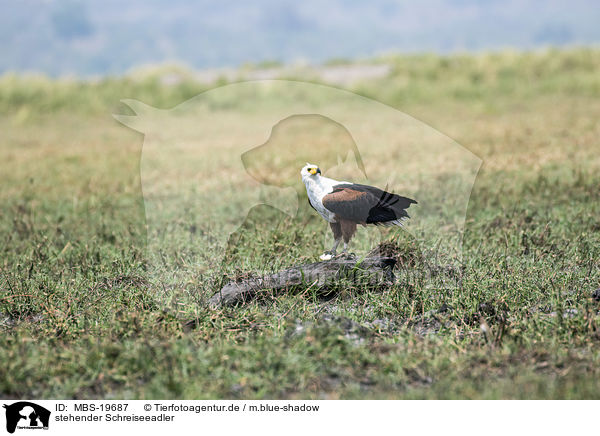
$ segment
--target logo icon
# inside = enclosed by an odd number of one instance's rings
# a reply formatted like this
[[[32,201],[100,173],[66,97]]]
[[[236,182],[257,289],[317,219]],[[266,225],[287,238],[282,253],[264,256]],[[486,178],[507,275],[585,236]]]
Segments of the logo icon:
[[[6,428],[9,433],[14,433],[17,428],[22,429],[48,429],[50,416],[51,412],[43,407],[31,402],[21,401],[8,405],[2,405],[6,410]]]

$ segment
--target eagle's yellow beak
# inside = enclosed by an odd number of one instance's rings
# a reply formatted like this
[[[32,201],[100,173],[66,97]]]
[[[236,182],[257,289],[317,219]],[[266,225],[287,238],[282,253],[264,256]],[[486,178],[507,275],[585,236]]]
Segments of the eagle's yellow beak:
[[[315,175],[317,173],[317,169],[315,168],[312,168],[308,169],[308,171],[311,175]]]

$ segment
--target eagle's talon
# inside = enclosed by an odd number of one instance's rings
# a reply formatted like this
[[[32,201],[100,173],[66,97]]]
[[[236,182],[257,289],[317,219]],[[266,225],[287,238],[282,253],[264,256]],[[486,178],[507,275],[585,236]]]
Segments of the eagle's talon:
[[[335,253],[331,251],[325,251],[319,258],[323,261],[325,261],[333,259],[335,257],[336,257]]]

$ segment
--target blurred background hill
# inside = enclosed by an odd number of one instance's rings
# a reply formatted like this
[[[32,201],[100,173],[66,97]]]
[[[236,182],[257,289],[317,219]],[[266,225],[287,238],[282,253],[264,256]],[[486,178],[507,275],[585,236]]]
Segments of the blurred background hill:
[[[504,48],[528,49],[549,46],[589,45],[600,42],[600,9],[591,1],[479,0],[428,0],[420,2],[377,0],[369,2],[335,0],[327,3],[311,0],[302,2],[269,0],[220,2],[173,0],[90,1],[74,0],[33,0],[5,1],[0,16],[0,41],[2,45],[0,72],[40,72],[54,76],[64,75],[91,76],[122,73],[138,65],[177,62],[196,69],[233,67],[248,63],[270,65],[281,63],[320,63],[331,59],[368,57],[393,52],[433,52],[443,54]]]

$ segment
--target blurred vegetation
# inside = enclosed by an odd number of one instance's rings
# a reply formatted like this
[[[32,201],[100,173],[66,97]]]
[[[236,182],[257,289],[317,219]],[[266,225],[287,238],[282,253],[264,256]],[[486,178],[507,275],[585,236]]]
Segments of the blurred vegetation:
[[[561,94],[578,95],[592,98],[600,96],[600,49],[580,48],[568,50],[551,49],[532,52],[497,52],[479,55],[463,55],[441,56],[428,54],[416,55],[389,56],[373,59],[373,63],[386,63],[393,69],[388,76],[377,80],[359,81],[352,86],[353,91],[397,107],[407,104],[437,102],[444,100],[467,101],[480,100],[491,108],[503,102],[535,96]],[[134,98],[159,108],[170,108],[210,88],[228,83],[223,77],[216,83],[202,83],[194,72],[183,67],[169,65],[135,70],[126,76],[84,80],[70,78],[54,79],[38,75],[16,75],[11,72],[0,77],[0,114],[24,118],[63,111],[90,114],[114,113],[121,98]],[[295,74],[286,69],[284,78],[302,80],[302,72]],[[255,68],[277,68],[279,64],[266,61]],[[352,65],[351,61],[331,60],[332,65]],[[243,70],[240,70],[240,79],[244,79]]]

